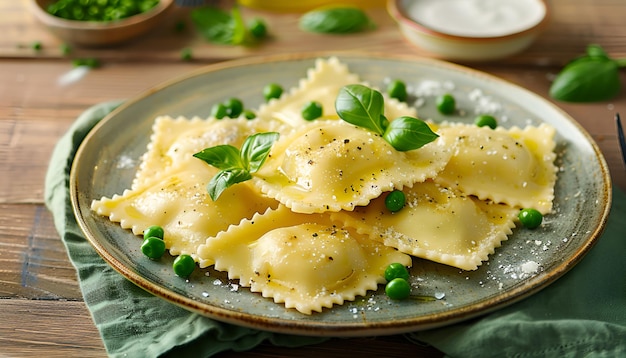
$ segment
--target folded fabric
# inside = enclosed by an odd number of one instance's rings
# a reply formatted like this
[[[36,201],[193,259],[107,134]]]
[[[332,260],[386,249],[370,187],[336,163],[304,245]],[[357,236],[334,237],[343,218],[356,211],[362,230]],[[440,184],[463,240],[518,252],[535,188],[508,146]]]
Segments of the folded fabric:
[[[626,356],[626,267],[622,258],[626,251],[626,226],[623,220],[626,215],[626,197],[622,191],[615,190],[612,212],[604,235],[587,257],[567,275],[539,293],[518,303],[478,319],[438,329],[410,334],[409,337],[431,344],[451,357],[527,357]],[[111,102],[97,105],[83,113],[58,143],[51,158],[46,180],[45,196],[46,204],[54,216],[55,225],[66,247],[70,259],[76,269],[84,299],[110,356],[115,357],[208,357],[226,350],[242,351],[251,349],[265,340],[279,346],[295,347],[322,342],[328,338],[287,335],[256,330],[219,322],[183,309],[148,293],[126,280],[103,261],[84,237],[74,218],[69,195],[69,173],[76,150],[91,128],[121,103]]]

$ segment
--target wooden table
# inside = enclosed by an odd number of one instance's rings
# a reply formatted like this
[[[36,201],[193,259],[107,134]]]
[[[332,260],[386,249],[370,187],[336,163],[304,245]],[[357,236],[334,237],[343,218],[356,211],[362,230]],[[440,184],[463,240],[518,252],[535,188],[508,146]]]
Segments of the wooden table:
[[[25,0],[0,2],[0,321],[0,355],[11,357],[102,357],[106,355],[98,333],[82,300],[75,273],[52,222],[52,217],[43,204],[43,184],[50,154],[56,142],[80,113],[90,106],[108,100],[132,97],[155,85],[213,62],[247,56],[315,50],[358,50],[399,54],[428,55],[406,43],[383,7],[368,10],[379,29],[364,36],[326,36],[307,34],[296,29],[298,14],[277,14],[244,9],[245,16],[256,14],[265,18],[274,36],[272,41],[253,49],[212,45],[199,38],[191,27],[181,34],[172,31],[175,22],[188,18],[188,9],[177,9],[169,23],[138,41],[124,46],[106,49],[74,49],[72,56],[100,58],[103,65],[75,83],[65,86],[57,85],[58,78],[72,68],[71,59],[62,55],[60,48],[61,41],[41,27],[28,13]],[[565,62],[583,52],[588,43],[599,43],[614,57],[626,57],[626,6],[622,0],[552,0],[552,23],[538,41],[524,53],[502,61],[467,65],[503,78],[533,91],[546,98],[551,80]],[[626,89],[612,101],[590,104],[555,103],[583,125],[598,143],[611,169],[614,185],[626,190],[626,171],[620,157],[613,118],[616,111],[626,115]],[[296,352],[300,356],[336,356],[364,354],[368,356],[414,356],[437,357],[443,355],[435,349],[410,343],[400,336],[368,338],[337,339]],[[296,351],[264,344],[250,352],[234,354],[226,351],[222,356],[292,356]],[[181,48],[193,49],[194,60],[186,63],[180,59]],[[36,52],[30,46],[35,41],[41,42],[43,48]],[[626,71],[622,71],[622,81],[626,82]]]

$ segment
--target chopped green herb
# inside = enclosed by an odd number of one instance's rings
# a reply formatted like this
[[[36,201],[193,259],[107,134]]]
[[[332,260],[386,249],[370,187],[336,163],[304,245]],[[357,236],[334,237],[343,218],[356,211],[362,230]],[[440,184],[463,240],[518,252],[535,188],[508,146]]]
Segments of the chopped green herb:
[[[115,21],[146,12],[157,6],[160,0],[136,0],[132,1],[124,0],[59,0],[52,3],[46,8],[47,12],[55,16],[70,20],[87,21]]]

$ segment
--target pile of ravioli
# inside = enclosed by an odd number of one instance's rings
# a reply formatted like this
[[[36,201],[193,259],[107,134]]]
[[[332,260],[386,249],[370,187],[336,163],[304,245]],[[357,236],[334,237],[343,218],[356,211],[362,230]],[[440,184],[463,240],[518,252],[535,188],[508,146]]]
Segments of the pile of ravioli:
[[[551,212],[556,178],[554,128],[546,125],[494,129],[454,123],[429,124],[440,138],[419,149],[405,152],[397,151],[376,134],[343,121],[336,114],[334,104],[339,89],[346,85],[363,82],[336,58],[318,59],[297,87],[259,107],[256,119],[172,118],[164,115],[155,120],[150,142],[130,188],[119,194],[93,201],[92,210],[140,236],[151,224],[164,227],[166,247],[172,255],[190,254],[200,266],[228,272],[229,279],[238,279],[240,285],[304,314],[310,314],[350,301],[385,282],[384,269],[395,261],[408,266],[421,263],[416,257],[467,270],[476,270],[513,231],[520,208],[534,208],[545,214]],[[275,142],[265,163],[250,181],[231,186],[214,202],[207,193],[206,185],[218,170],[191,155],[209,147],[224,144],[240,147],[247,136],[266,131],[280,132],[280,139]],[[384,112],[390,120],[402,116],[417,116],[416,109],[386,96]],[[402,190],[407,198],[406,206],[395,214],[387,210],[384,201],[386,193],[395,189]],[[300,114],[302,106],[313,99],[323,105],[323,117],[314,121],[305,121]]]

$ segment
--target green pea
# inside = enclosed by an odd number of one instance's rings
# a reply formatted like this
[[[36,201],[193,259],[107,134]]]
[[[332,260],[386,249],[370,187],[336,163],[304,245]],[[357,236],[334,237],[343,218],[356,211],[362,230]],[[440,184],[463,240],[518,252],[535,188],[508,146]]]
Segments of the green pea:
[[[164,231],[162,227],[157,225],[153,225],[144,230],[143,235],[144,238],[153,237],[157,237],[163,240],[164,236]]]
[[[398,190],[394,190],[387,195],[385,199],[385,205],[389,211],[394,212],[401,210],[404,206],[406,202],[406,196],[402,191]]]
[[[32,49],[36,51],[40,51],[42,48],[42,43],[38,41],[36,41],[31,44]]]
[[[411,290],[410,283],[409,285],[408,281],[402,278],[395,278],[387,283],[385,288],[385,292],[388,297],[394,300],[400,300],[408,298],[410,294]]]
[[[404,82],[400,80],[392,80],[394,81],[390,82],[387,88],[387,92],[389,96],[403,102],[406,101],[408,95],[407,93],[406,86]]]
[[[173,262],[172,267],[177,276],[185,278],[191,275],[195,268],[195,261],[190,255],[184,254],[177,257]]]
[[[538,210],[530,208],[526,208],[521,210],[518,215],[518,217],[523,226],[530,229],[534,229],[540,226],[543,220],[543,216]]]
[[[141,250],[143,254],[151,259],[157,259],[162,257],[166,250],[165,243],[161,238],[152,236],[153,237],[147,237],[143,242],[141,246]]]
[[[60,50],[62,54],[63,55],[65,56],[71,53],[71,47],[67,44],[64,43],[60,45]]]
[[[249,120],[256,118],[256,114],[251,110],[247,109],[248,110],[244,110],[243,113],[244,117]]]
[[[75,59],[72,61],[74,67],[82,66],[86,66],[91,68],[95,68],[100,67],[100,63],[98,59],[92,58],[85,58],[81,59]]]
[[[396,278],[400,278],[404,279],[408,281],[409,277],[409,272],[407,268],[403,264],[397,263],[391,263],[386,269],[384,274],[385,278],[388,282],[391,281]]]
[[[322,116],[323,112],[323,110],[322,106],[319,102],[315,101],[310,101],[304,105],[301,111],[301,114],[304,119],[310,121],[314,120]]]
[[[283,92],[283,88],[279,85],[275,83],[270,83],[263,88],[263,92],[264,98],[268,101],[271,99],[276,98],[280,98]]]
[[[189,48],[183,48],[180,53],[180,58],[184,61],[191,61],[193,57],[193,54],[191,49]]]
[[[227,107],[222,103],[218,103],[213,106],[211,110],[211,116],[215,117],[217,119],[222,119],[227,116],[228,110],[227,112]]]
[[[233,118],[237,118],[243,111],[244,106],[242,101],[236,98],[231,98],[224,102],[224,106],[226,107],[226,113],[228,117]]]
[[[476,117],[474,122],[477,126],[481,127],[486,126],[490,127],[491,129],[495,129],[497,126],[497,121],[493,116],[489,115],[481,115]]]
[[[436,105],[439,112],[446,115],[449,115],[454,113],[456,109],[456,101],[454,97],[450,94],[444,94],[442,95],[437,97]]]
[[[267,36],[267,27],[265,22],[260,18],[255,18],[250,21],[250,22],[248,26],[250,33],[257,39],[261,39]]]

